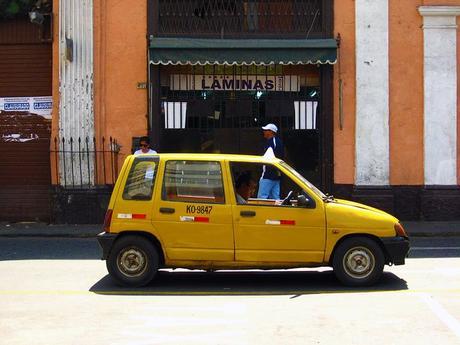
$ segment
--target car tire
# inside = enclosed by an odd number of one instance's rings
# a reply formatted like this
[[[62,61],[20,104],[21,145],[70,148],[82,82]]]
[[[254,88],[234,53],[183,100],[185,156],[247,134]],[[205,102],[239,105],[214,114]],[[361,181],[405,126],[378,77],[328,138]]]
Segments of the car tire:
[[[106,263],[109,273],[119,285],[130,287],[137,287],[144,286],[150,282],[155,276],[158,270],[159,264],[159,258],[158,251],[155,246],[146,238],[139,236],[123,236],[114,243]]]
[[[369,286],[375,284],[381,277],[383,271],[385,259],[383,251],[375,240],[365,237],[355,237],[346,239],[339,245],[334,254],[333,261],[333,270],[338,280],[345,285],[350,286]]]

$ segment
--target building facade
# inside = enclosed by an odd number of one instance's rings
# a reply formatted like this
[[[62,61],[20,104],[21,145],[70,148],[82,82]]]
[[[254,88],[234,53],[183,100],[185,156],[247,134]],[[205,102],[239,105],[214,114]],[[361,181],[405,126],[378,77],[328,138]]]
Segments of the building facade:
[[[458,1],[320,0],[277,1],[270,0],[194,1],[150,0],[143,2],[117,2],[110,0],[87,0],[76,3],[69,0],[54,0],[53,5],[53,110],[52,119],[51,162],[54,212],[71,214],[89,204],[92,209],[103,209],[119,167],[125,156],[132,152],[139,136],[149,135],[156,150],[163,152],[261,153],[262,137],[259,127],[271,121],[276,124],[286,145],[286,160],[326,192],[381,207],[404,220],[444,220],[460,218],[459,108],[459,28],[460,5]],[[93,214],[93,219],[100,218],[101,211]]]

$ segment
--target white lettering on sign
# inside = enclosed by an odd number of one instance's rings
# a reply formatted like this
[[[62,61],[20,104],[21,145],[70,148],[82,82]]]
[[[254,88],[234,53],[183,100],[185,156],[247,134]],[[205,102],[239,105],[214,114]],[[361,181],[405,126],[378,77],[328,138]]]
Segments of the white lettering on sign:
[[[170,76],[170,90],[192,90],[199,91],[203,90],[224,91],[274,91],[295,92],[299,92],[299,76],[291,75],[274,76],[254,75],[202,75],[180,74],[174,74]]]

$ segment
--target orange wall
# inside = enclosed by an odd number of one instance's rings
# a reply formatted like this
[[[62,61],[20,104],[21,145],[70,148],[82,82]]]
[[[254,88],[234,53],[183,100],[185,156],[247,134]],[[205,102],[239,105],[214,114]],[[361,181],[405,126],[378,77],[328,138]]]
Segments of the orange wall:
[[[420,6],[458,6],[460,5],[458,0],[421,0],[420,2]]]
[[[342,0],[338,1],[334,1],[334,9],[335,35],[341,34],[340,59],[340,67],[343,93],[342,97],[343,101],[343,129],[340,129],[339,112],[339,72],[339,66],[337,63],[334,68],[334,176],[334,182],[338,184],[353,184],[355,175],[355,114],[356,110],[355,105],[356,101],[355,86],[355,9],[353,0]]]
[[[137,82],[147,82],[147,43],[146,39],[147,27],[147,14],[146,1],[131,1],[95,0],[94,5],[95,51],[95,114],[96,132],[99,136],[114,137],[121,146],[120,161],[122,161],[126,155],[131,153],[131,141],[133,136],[147,135],[147,89],[137,89]]]
[[[100,136],[113,136],[122,146],[120,159],[130,153],[132,137],[147,134],[147,89],[137,89],[137,82],[147,82],[146,2],[121,2],[110,0],[95,0],[94,5],[95,49],[95,113],[96,133]],[[389,0],[390,105],[390,184],[395,185],[423,185],[423,40],[422,19],[417,10],[420,5],[458,5],[458,0],[438,1],[408,0],[404,1]],[[355,176],[355,115],[356,111],[355,68],[355,2],[351,0],[334,1],[335,36],[340,33],[341,37],[340,60],[341,78],[343,82],[343,128],[339,129],[339,116],[338,63],[334,69],[334,183],[353,184]],[[460,171],[460,144],[459,146],[458,170]],[[458,57],[460,62],[460,46]],[[458,129],[460,139],[460,123]],[[53,118],[53,124],[57,123]],[[458,179],[460,184],[460,173]]]
[[[438,1],[408,0],[404,1],[389,0],[389,41],[390,143],[390,185],[424,185],[423,126],[424,113],[423,102],[423,19],[418,10],[418,6],[446,6],[459,5],[458,0]],[[342,39],[340,51],[341,75],[343,82],[343,129],[339,129],[339,105],[338,78],[339,66],[335,64],[334,77],[334,183],[354,184],[355,174],[355,129],[356,103],[355,77],[355,15],[354,0],[334,1],[335,36],[340,33]],[[458,181],[460,185],[460,102],[457,102],[458,114],[457,121],[458,129],[457,152]],[[458,63],[460,67],[460,31],[458,30]],[[460,101],[460,68],[457,71],[459,78],[458,98]]]
[[[54,138],[57,138],[59,134],[59,0],[53,0],[53,30],[52,75],[52,89],[53,103],[51,127],[51,138],[50,149],[55,150]],[[54,168],[56,165],[55,155],[50,155],[51,173],[51,184],[58,184],[57,172]]]
[[[424,181],[423,132],[424,125],[423,118],[423,40],[422,17],[417,10],[421,0],[390,0],[389,5],[389,55],[390,129],[390,185],[422,185]]]

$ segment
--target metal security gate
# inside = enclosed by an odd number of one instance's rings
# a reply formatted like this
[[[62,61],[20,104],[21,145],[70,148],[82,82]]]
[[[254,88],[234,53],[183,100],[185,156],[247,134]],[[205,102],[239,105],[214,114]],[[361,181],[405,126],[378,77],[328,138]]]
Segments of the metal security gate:
[[[49,155],[51,124],[51,119],[40,114],[43,110],[51,108],[52,60],[52,46],[50,40],[50,23],[48,19],[40,26],[31,23],[25,15],[14,19],[0,19],[0,104],[0,182],[0,221],[50,221],[50,162]]]
[[[39,116],[23,113],[0,113],[0,220],[5,221],[33,221],[37,220],[48,221],[50,216],[50,201],[49,197],[50,179],[50,167],[49,152],[51,123]]]
[[[333,0],[152,0],[147,2],[147,28],[149,43],[149,131],[154,147],[163,152],[204,152],[261,154],[263,142],[260,126],[270,122],[277,125],[286,148],[286,160],[313,182],[330,192],[333,179],[332,149],[333,117],[332,111],[333,97],[333,66],[337,61],[337,43],[333,36]]]
[[[321,185],[321,133],[322,124],[320,74],[320,68],[313,65],[292,67],[279,65],[260,66],[252,65],[206,65],[202,66],[165,66],[153,67],[158,69],[160,89],[160,110],[152,122],[158,124],[158,146],[159,152],[236,153],[262,155],[264,141],[260,127],[270,122],[276,124],[280,130],[278,134],[285,143],[286,151],[285,160],[317,185]]]

